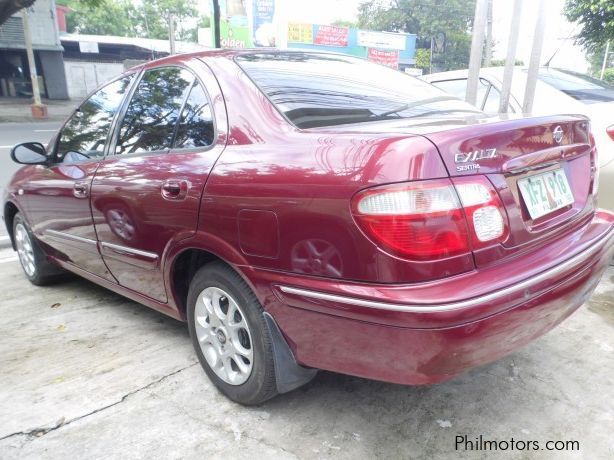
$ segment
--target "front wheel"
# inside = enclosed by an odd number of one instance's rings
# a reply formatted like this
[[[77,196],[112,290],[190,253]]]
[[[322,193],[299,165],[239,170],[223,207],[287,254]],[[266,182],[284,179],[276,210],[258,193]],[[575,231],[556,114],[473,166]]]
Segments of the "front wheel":
[[[263,309],[255,295],[242,278],[228,266],[218,261],[202,267],[191,280],[188,296],[188,320],[191,339],[200,362],[208,376],[220,391],[232,400],[242,404],[252,405],[261,403],[277,395],[275,376],[272,339],[267,327]]]
[[[58,279],[60,275],[64,273],[62,269],[50,263],[33,236],[21,214],[17,213],[14,217],[13,224],[13,236],[20,263],[25,275],[32,284],[37,285],[42,285],[49,284]]]

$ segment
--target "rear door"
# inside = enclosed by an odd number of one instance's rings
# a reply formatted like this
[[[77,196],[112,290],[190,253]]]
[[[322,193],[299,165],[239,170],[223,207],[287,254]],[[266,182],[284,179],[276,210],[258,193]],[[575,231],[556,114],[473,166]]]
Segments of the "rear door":
[[[162,302],[168,301],[163,278],[163,258],[165,251],[177,241],[192,236],[196,230],[200,200],[209,172],[225,145],[225,112],[219,88],[209,68],[197,60],[190,67],[172,66],[150,68],[143,71],[126,106],[113,137],[110,154],[97,170],[92,185],[92,213],[104,261],[120,284]],[[213,109],[210,105],[214,97],[222,104]],[[215,111],[221,123],[216,123],[213,116]]]
[[[37,237],[55,251],[55,256],[82,269],[110,280],[115,281],[103,262],[97,247],[96,235],[93,224],[89,198],[92,179],[105,153],[113,121],[117,114],[123,98],[129,90],[135,75],[128,75],[111,82],[90,96],[75,112],[52,142],[52,151],[53,163],[48,166],[39,166],[28,182],[24,194],[30,222]]]

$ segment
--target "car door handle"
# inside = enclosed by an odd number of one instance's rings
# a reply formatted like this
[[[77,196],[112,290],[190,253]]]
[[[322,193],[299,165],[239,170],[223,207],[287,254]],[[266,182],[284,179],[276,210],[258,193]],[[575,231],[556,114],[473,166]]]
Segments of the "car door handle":
[[[164,198],[170,200],[180,200],[184,199],[187,195],[190,185],[187,180],[173,179],[169,179],[164,181],[161,188],[161,193]]]
[[[73,187],[73,195],[77,198],[87,198],[89,195],[89,183],[87,182],[76,182]]]

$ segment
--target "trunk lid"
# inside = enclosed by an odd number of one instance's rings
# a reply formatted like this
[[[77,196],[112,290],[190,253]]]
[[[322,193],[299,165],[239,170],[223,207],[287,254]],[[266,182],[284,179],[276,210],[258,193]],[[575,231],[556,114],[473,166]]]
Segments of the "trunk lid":
[[[400,120],[331,128],[335,131],[384,132],[421,135],[430,140],[438,150],[451,178],[456,181],[465,176],[482,175],[487,177],[499,194],[509,223],[509,237],[502,243],[474,251],[476,266],[483,266],[497,263],[509,257],[547,243],[553,239],[584,224],[594,214],[593,185],[596,170],[593,145],[587,117],[579,115],[557,115],[533,118],[501,117],[470,117],[443,120],[433,119]],[[531,203],[530,187],[535,187],[538,193],[540,180],[539,175],[543,178],[542,192],[549,204],[542,210],[542,215],[535,212],[536,201]],[[560,195],[550,196],[548,186],[553,181],[559,192],[567,185],[572,194],[563,200]],[[527,182],[532,184],[525,192]],[[557,208],[548,212],[548,206]]]
[[[495,263],[522,250],[528,250],[580,225],[594,213],[593,184],[596,169],[588,119],[583,116],[560,116],[514,119],[490,119],[486,122],[447,130],[438,130],[427,133],[421,128],[421,133],[436,145],[451,177],[459,177],[477,174],[485,175],[496,188],[505,208],[509,223],[509,238],[501,245],[475,252],[476,265],[480,266]]]

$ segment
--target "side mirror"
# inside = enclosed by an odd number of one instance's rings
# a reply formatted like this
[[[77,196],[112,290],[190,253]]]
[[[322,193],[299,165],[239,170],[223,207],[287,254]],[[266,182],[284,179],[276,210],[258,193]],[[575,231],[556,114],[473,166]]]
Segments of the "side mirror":
[[[46,164],[48,159],[46,150],[43,144],[36,142],[29,142],[18,144],[11,149],[11,159],[17,163],[29,165],[36,164]]]

